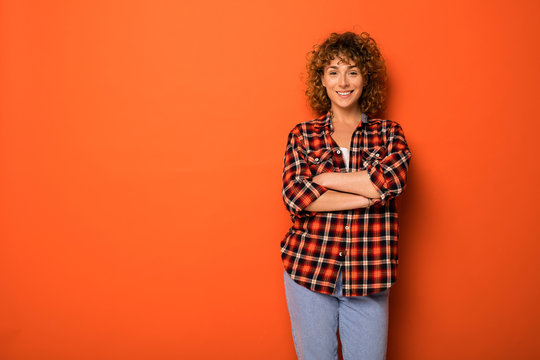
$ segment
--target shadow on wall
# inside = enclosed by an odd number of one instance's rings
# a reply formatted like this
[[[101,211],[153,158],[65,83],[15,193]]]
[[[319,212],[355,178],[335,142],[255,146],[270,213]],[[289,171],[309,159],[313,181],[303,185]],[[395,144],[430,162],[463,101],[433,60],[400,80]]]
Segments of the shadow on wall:
[[[392,288],[389,303],[389,328],[387,354],[387,359],[399,359],[401,354],[407,354],[407,344],[400,335],[410,331],[410,327],[415,321],[408,316],[413,303],[420,295],[413,292],[417,289],[414,268],[415,254],[421,254],[423,246],[416,241],[421,237],[416,236],[421,230],[423,224],[422,220],[427,212],[425,204],[422,200],[420,189],[425,188],[421,182],[425,177],[420,176],[419,171],[414,162],[414,150],[409,143],[413,156],[410,162],[406,188],[398,199],[399,227],[399,243],[398,247],[399,263],[397,280]]]

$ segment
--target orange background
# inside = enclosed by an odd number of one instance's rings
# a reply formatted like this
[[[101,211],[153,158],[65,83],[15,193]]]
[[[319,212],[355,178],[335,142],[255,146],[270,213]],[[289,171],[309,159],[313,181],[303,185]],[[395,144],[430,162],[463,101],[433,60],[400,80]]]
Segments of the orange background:
[[[1,77],[0,358],[5,360],[212,359],[295,359],[285,299],[279,245],[291,221],[281,199],[281,173],[287,133],[296,123],[313,118],[304,98],[305,54],[332,31],[368,31],[378,42],[387,60],[391,90],[387,117],[402,124],[412,153],[407,187],[400,199],[400,271],[391,295],[388,359],[540,359],[539,334],[539,224],[538,100],[540,75],[538,3],[534,1],[376,1],[364,2],[292,1],[257,2],[249,1],[5,1],[1,10]]]

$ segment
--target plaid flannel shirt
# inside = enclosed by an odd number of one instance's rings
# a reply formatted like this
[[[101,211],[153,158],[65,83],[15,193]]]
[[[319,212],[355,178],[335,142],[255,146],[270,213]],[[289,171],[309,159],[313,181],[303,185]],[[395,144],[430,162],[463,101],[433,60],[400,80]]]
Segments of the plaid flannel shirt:
[[[380,195],[369,208],[361,208],[341,211],[313,212],[303,209],[328,190],[312,181],[315,175],[325,172],[347,172],[346,166],[338,144],[332,139],[333,127],[329,112],[321,117],[295,125],[289,134],[284,160],[282,196],[286,207],[291,215],[292,225],[281,243],[281,255],[285,269],[294,281],[311,290],[326,294],[333,294],[339,271],[342,270],[343,296],[364,296],[390,288],[397,278],[398,258],[398,218],[396,198],[405,189],[408,166],[411,155],[401,126],[395,121],[371,118],[362,113],[362,121],[354,131],[350,146],[349,172],[367,170],[370,178]]]

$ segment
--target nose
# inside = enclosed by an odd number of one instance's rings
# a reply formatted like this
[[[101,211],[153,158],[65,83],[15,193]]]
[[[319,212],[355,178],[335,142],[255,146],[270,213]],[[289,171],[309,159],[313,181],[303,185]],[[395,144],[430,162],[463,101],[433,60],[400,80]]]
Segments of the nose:
[[[342,74],[344,75],[340,76],[339,82],[339,86],[343,88],[347,88],[349,85],[348,76],[346,74]]]

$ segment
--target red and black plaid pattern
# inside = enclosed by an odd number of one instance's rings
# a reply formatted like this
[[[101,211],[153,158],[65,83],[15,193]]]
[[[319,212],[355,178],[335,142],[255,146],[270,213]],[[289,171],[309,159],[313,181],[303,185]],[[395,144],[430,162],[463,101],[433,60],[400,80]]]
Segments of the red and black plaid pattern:
[[[322,195],[328,189],[312,182],[313,176],[325,172],[347,172],[338,144],[331,137],[333,130],[330,112],[319,118],[296,125],[289,134],[284,160],[282,196],[286,207],[290,213],[293,224],[281,243],[281,253],[284,267],[294,281],[314,291],[327,294],[333,294],[339,270],[342,270],[343,296],[363,296],[382,291],[396,282],[398,262],[398,216],[395,199],[405,188],[408,168],[411,155],[401,126],[394,121],[365,117],[353,134],[350,147],[350,171],[367,170],[371,180],[381,196],[371,207],[343,211],[315,212],[305,211],[305,207]]]

